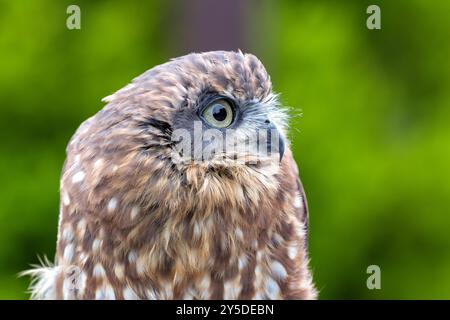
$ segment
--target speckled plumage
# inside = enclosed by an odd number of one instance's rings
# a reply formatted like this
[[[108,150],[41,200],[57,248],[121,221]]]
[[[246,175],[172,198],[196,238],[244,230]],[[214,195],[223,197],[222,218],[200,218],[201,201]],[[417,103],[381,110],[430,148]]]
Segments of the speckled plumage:
[[[173,158],[174,144],[169,135],[178,127],[191,131],[201,97],[214,93],[232,98],[241,109],[241,121],[236,128],[236,135],[256,129],[261,119],[268,117],[282,133],[286,134],[286,116],[272,91],[270,79],[262,64],[255,56],[238,52],[209,52],[181,57],[147,71],[123,89],[104,99],[107,104],[103,109],[82,124],[69,143],[60,185],[61,201],[56,263],[27,273],[35,276],[32,298],[41,299],[314,299],[316,295],[308,265],[307,242],[308,215],[305,196],[298,175],[298,170],[288,147],[282,160],[271,158],[264,162],[249,164],[235,161],[237,157],[252,157],[249,153],[210,159],[201,163],[176,162]]]

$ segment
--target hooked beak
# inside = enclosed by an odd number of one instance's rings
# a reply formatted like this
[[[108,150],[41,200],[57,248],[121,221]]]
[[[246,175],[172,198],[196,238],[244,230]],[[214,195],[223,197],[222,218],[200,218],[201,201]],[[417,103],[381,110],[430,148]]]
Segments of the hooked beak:
[[[285,148],[284,138],[283,138],[280,133],[279,136],[279,149],[280,161],[280,163],[282,159],[284,154]]]
[[[267,148],[272,152],[274,152],[278,151],[279,155],[279,161],[281,162],[282,159],[284,154],[285,148],[285,144],[284,139],[282,135],[279,131],[274,124],[270,123],[269,124],[267,128],[268,132]]]

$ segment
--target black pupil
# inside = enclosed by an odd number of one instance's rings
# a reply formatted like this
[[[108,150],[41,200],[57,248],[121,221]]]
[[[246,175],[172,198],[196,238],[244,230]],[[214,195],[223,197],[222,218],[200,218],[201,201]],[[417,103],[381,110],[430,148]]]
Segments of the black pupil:
[[[219,104],[215,104],[212,109],[212,114],[215,119],[216,120],[220,122],[224,121],[227,117],[227,111],[225,107],[223,105]]]

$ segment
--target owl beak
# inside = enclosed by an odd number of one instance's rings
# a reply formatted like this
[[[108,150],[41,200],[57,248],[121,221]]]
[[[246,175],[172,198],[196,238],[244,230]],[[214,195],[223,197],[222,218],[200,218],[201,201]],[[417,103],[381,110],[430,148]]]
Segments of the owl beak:
[[[279,161],[281,162],[282,159],[284,154],[285,148],[285,144],[284,139],[282,135],[273,123],[269,123],[267,128],[268,132],[268,136],[267,145],[268,149],[272,152],[278,151],[279,155]],[[278,141],[277,146],[272,145],[272,142],[276,142],[276,137],[278,137]],[[272,138],[275,133],[275,139]]]
[[[285,149],[285,145],[283,137],[282,138],[281,134],[277,134],[279,135],[279,150],[278,150],[280,157],[280,163],[282,159],[284,154]]]

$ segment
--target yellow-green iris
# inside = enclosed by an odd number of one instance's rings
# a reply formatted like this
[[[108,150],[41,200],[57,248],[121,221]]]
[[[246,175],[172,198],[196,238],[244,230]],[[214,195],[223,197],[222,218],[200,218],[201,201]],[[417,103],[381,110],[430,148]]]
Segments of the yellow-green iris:
[[[223,99],[219,99],[214,101],[205,108],[202,113],[202,117],[212,126],[218,128],[225,128],[231,125],[233,121],[234,116],[233,109],[227,101]]]

